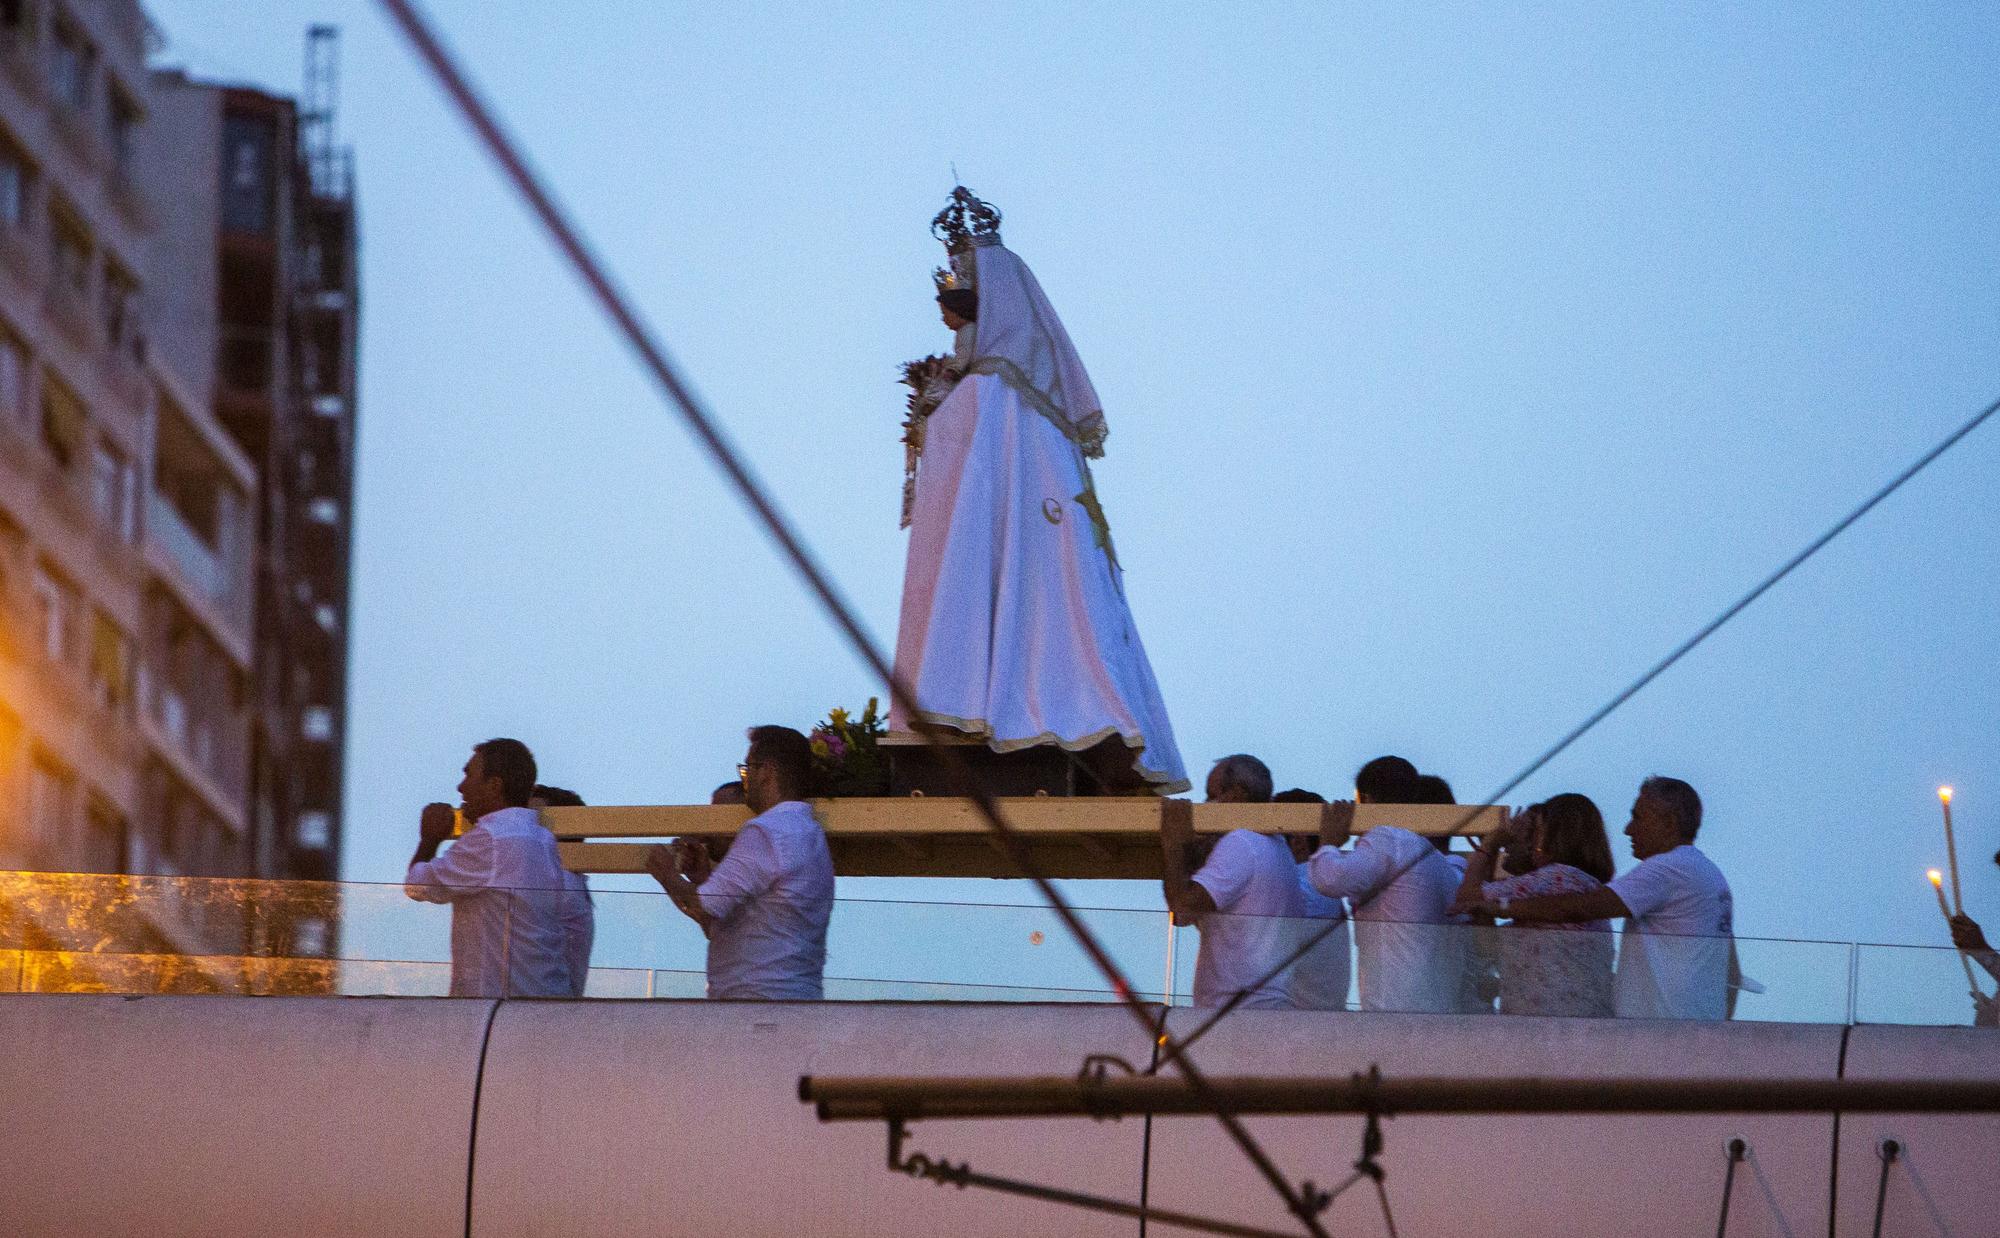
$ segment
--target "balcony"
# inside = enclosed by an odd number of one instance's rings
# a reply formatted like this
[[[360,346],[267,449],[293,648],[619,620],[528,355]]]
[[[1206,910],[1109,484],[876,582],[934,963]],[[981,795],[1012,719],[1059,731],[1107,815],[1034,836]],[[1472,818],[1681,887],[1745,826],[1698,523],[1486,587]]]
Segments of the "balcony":
[[[219,384],[226,394],[240,397],[271,398],[274,373],[273,333],[268,330],[224,326],[220,341],[217,371]]]
[[[0,36],[0,77],[4,77],[13,87],[29,101],[38,104],[45,100],[47,93],[46,81],[33,39],[25,40],[12,35]]]
[[[102,25],[101,31],[118,52],[136,64],[143,64],[152,38],[152,27],[141,6],[136,0],[114,0],[100,6]]]
[[[149,548],[157,551],[149,557],[171,568],[189,601],[224,630],[218,634],[232,643],[246,643],[250,625],[250,576],[245,556],[222,553],[208,545],[165,497],[154,491],[148,499],[146,536]]]
[[[157,624],[161,616],[171,616],[166,633],[155,627],[143,641],[136,679],[139,729],[150,749],[160,757],[175,781],[187,789],[237,837],[243,832],[249,769],[249,718],[240,705],[236,682],[240,675],[220,645],[203,632],[200,624],[188,625],[186,613],[168,598],[166,611],[150,610],[149,626]],[[149,805],[156,822],[164,816],[161,804]],[[181,859],[193,858],[182,850]]]
[[[46,276],[46,253],[24,225],[0,225],[0,269],[4,269],[20,288],[33,292],[39,292]]]
[[[100,345],[99,328],[85,294],[59,278],[49,284],[44,300],[47,316],[74,348],[88,354]]]
[[[51,111],[53,126],[62,143],[85,169],[93,173],[102,172],[111,165],[111,153],[108,143],[92,122],[92,112],[59,101]]]
[[[243,721],[226,717],[197,720],[190,713],[186,698],[157,688],[152,691],[153,701],[143,702],[139,717],[140,729],[149,748],[166,762],[176,780],[189,789],[236,837],[244,831],[243,802],[247,788],[247,740],[237,733],[247,730]]]
[[[127,347],[118,347],[101,355],[100,364],[104,390],[111,396],[114,404],[136,416],[143,415],[149,394],[149,383],[143,368]]]
[[[113,169],[108,182],[109,195],[114,205],[137,232],[150,233],[158,227],[158,213],[149,196],[126,167]]]

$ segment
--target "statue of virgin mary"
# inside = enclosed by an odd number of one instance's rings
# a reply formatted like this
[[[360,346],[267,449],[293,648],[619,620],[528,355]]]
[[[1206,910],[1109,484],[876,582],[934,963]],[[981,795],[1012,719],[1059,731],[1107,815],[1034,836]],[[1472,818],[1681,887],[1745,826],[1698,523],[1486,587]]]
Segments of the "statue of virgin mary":
[[[950,273],[939,272],[941,310],[958,337],[951,368],[955,383],[921,425],[921,455],[909,512],[910,533],[894,670],[920,706],[916,718],[892,714],[892,729],[943,728],[977,739],[998,753],[1052,744],[1073,752],[1111,752],[1130,767],[1126,785],[1169,794],[1189,787],[1154,676],[1123,593],[1122,573],[1086,461],[1102,455],[1107,426],[1093,387],[1065,329],[1028,266],[1000,242],[998,212],[960,186],[931,226],[950,254]]]

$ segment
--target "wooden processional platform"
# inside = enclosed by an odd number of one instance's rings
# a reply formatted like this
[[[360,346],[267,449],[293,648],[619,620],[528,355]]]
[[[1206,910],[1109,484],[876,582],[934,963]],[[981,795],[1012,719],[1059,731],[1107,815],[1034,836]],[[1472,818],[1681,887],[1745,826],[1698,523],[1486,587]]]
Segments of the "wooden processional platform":
[[[1168,830],[1212,837],[1242,827],[1265,833],[1317,835],[1322,824],[1321,804],[1196,804],[1153,797],[1084,797],[1032,796],[1001,798],[1002,814],[1027,840],[1033,860],[1045,875],[1057,878],[1160,879],[1164,838]],[[828,837],[837,875],[847,876],[1020,877],[970,800],[931,795],[876,798],[838,798],[813,802]],[[670,805],[542,809],[542,818],[558,837],[565,866],[585,873],[642,873],[649,845],[675,837],[727,837],[751,816],[742,806]],[[1389,823],[1427,835],[1490,833],[1504,821],[1505,809],[1493,806],[1357,805],[1354,833]]]

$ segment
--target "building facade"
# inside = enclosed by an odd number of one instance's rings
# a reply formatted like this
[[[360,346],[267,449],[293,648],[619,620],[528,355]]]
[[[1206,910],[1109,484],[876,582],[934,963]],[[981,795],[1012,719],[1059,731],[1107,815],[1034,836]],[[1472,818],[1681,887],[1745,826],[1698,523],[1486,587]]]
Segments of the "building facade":
[[[328,147],[314,164],[300,145],[299,108],[290,100],[147,69],[149,24],[135,0],[0,0],[0,798],[0,869],[323,878],[336,876],[345,691],[348,533],[353,453],[354,235],[347,161]]]

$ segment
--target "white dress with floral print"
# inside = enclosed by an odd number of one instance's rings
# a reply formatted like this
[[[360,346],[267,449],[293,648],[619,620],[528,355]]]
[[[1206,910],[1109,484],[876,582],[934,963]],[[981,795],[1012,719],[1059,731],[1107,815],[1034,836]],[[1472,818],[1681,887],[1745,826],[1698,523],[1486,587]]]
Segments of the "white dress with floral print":
[[[1505,1014],[1566,1015],[1584,1017],[1611,1017],[1612,1009],[1614,937],[1607,919],[1563,924],[1509,924],[1500,934],[1500,1011]],[[1525,875],[1484,883],[1482,893],[1487,900],[1520,899],[1550,895],[1585,893],[1606,888],[1602,882],[1578,869],[1564,864],[1550,864]]]

